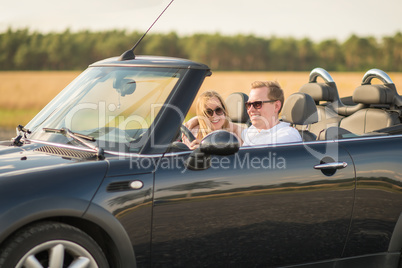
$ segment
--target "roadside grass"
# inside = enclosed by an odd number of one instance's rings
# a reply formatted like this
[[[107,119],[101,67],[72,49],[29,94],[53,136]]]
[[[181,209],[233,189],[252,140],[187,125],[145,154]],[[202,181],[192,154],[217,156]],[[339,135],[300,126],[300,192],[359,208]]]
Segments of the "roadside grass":
[[[41,110],[39,109],[14,109],[12,110],[0,108],[0,128],[10,129],[14,129],[19,125],[25,125]]]

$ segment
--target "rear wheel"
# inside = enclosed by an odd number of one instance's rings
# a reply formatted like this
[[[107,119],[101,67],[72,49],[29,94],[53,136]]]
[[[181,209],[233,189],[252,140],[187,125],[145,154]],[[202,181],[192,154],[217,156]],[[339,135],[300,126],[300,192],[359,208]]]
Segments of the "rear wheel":
[[[110,267],[102,250],[96,242],[88,235],[79,229],[66,224],[54,222],[46,222],[33,225],[21,230],[9,239],[0,251],[0,267],[4,268],[11,267],[21,268],[24,267],[68,267],[97,268]]]

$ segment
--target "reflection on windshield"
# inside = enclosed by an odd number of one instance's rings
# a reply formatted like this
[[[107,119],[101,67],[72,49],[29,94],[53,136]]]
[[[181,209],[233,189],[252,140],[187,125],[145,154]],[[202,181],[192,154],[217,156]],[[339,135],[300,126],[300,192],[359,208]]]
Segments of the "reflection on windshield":
[[[86,71],[64,90],[27,125],[33,132],[30,139],[72,144],[77,145],[72,141],[63,136],[45,132],[42,128],[51,128],[56,129],[67,128],[73,132],[95,137],[98,147],[109,150],[131,152],[139,151],[146,138],[146,133],[180,77],[178,70],[163,68],[111,67],[93,67]]]

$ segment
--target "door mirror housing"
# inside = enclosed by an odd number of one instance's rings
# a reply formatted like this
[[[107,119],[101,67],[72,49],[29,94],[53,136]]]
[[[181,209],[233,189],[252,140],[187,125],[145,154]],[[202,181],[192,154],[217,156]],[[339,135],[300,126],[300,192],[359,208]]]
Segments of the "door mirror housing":
[[[220,131],[215,131],[206,136],[201,142],[199,147],[191,153],[186,163],[187,168],[193,170],[204,170],[209,168],[210,166],[211,155],[217,155],[224,156],[233,154],[237,152],[240,147],[240,143],[237,137],[233,134],[227,131],[219,130]]]
[[[211,133],[204,138],[201,142],[199,147],[201,152],[210,155],[230,155],[236,153],[240,147],[240,143],[237,137],[233,134],[227,131],[223,130],[219,130]]]

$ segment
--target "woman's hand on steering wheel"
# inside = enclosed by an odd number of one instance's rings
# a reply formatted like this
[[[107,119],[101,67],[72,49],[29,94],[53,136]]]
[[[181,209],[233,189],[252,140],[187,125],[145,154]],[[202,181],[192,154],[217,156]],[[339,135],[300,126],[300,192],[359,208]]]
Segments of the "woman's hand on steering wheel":
[[[195,138],[191,131],[184,125],[181,125],[181,133],[187,138],[190,143],[195,140]]]
[[[184,143],[192,150],[193,150],[199,147],[200,141],[201,140],[196,139],[190,130],[184,125],[182,125],[181,128],[182,137],[183,143]]]

